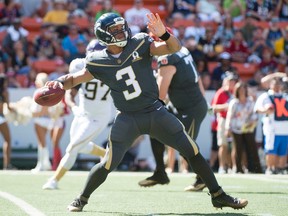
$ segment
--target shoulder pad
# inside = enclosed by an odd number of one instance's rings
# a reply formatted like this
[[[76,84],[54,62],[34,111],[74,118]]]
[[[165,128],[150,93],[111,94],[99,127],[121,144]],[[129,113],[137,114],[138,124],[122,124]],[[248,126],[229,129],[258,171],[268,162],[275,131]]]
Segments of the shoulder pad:
[[[85,68],[86,63],[85,58],[77,58],[72,61],[71,62],[69,66],[69,73],[75,73],[83,69],[84,68]]]
[[[139,40],[145,39],[146,38],[150,36],[146,33],[141,33],[143,32],[135,34],[132,38]]]

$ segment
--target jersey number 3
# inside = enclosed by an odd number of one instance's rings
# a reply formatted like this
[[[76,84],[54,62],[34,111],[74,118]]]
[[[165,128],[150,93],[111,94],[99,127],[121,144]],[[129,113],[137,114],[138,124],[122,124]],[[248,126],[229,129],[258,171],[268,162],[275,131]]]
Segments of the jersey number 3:
[[[123,75],[125,75],[127,74],[129,78],[125,81],[126,85],[129,86],[133,86],[134,91],[130,93],[128,90],[123,91],[124,96],[126,100],[130,100],[137,97],[141,94],[142,91],[138,82],[135,78],[136,78],[135,74],[131,66],[129,66],[127,67],[122,69],[118,71],[117,71],[116,75],[116,79],[119,80],[123,79]]]

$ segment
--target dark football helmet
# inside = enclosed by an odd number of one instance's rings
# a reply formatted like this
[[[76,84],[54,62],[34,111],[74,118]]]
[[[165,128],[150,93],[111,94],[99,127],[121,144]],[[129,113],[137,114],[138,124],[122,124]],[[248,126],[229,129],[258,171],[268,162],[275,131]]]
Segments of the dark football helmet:
[[[94,29],[95,34],[101,45],[115,45],[121,47],[122,47],[126,46],[128,39],[131,38],[131,31],[125,19],[117,14],[113,13],[105,13],[97,20],[95,24]],[[117,25],[122,25],[122,29],[112,33],[109,32],[109,28]],[[116,35],[120,34],[124,33],[125,37],[125,39],[124,40],[120,40],[116,38]]]

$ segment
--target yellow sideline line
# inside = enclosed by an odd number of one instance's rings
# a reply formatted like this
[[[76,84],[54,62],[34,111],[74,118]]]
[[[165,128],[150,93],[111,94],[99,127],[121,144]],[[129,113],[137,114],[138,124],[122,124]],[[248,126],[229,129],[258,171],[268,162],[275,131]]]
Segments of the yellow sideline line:
[[[45,216],[45,214],[40,211],[21,199],[14,196],[6,192],[0,191],[0,196],[10,201],[21,208],[24,211],[30,216]]]

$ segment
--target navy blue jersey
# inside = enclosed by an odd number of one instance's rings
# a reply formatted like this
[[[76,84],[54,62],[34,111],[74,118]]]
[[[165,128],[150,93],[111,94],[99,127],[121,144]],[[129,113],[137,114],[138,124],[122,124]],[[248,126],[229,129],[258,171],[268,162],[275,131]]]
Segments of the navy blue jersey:
[[[180,51],[176,53],[163,56],[158,58],[158,67],[172,65],[176,67],[176,72],[172,79],[168,90],[169,98],[173,105],[178,109],[183,109],[187,108],[192,107],[204,100],[204,98],[200,90],[198,82],[199,76],[197,71],[192,57],[187,48],[182,47]]]
[[[86,68],[95,78],[100,80],[111,88],[111,95],[114,101],[116,108],[122,111],[140,111],[150,107],[158,99],[159,93],[157,83],[151,67],[147,67],[147,65],[151,65],[152,61],[152,57],[150,54],[150,44],[154,40],[144,33],[139,33],[130,39],[127,45],[119,57],[112,56],[106,49],[88,54],[86,58]]]

